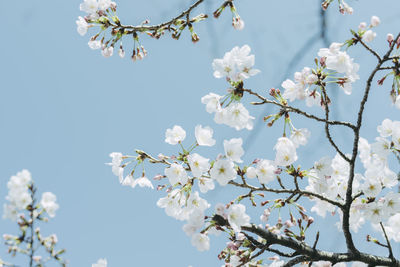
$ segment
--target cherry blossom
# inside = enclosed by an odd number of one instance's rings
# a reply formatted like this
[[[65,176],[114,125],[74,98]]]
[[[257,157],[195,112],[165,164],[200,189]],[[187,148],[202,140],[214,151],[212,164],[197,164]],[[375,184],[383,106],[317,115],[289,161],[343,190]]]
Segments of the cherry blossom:
[[[186,133],[184,129],[180,126],[176,125],[171,129],[167,129],[165,135],[165,142],[172,145],[175,145],[181,142],[185,139],[186,135]]]

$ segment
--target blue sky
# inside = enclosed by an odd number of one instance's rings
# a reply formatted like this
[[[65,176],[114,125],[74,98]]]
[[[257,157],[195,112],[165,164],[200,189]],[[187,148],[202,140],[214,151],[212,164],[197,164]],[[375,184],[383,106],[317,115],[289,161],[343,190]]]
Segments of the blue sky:
[[[218,20],[212,19],[199,23],[196,29],[202,40],[193,45],[187,35],[179,41],[165,37],[158,41],[143,36],[142,43],[150,53],[143,61],[132,63],[129,58],[121,59],[116,56],[106,59],[86,46],[89,36],[81,37],[76,31],[75,19],[81,14],[78,1],[2,1],[3,40],[0,44],[0,204],[7,193],[6,182],[10,176],[25,168],[30,170],[40,192],[51,191],[57,195],[60,206],[55,219],[41,228],[44,233],[57,233],[61,246],[66,248],[70,266],[88,266],[101,257],[107,257],[110,266],[187,266],[200,267],[221,265],[217,258],[218,251],[224,247],[225,240],[223,236],[211,239],[211,251],[203,253],[197,252],[181,229],[182,223],[166,216],[163,210],[156,207],[155,202],[164,194],[154,191],[121,187],[109,168],[104,163],[109,161],[108,154],[114,151],[132,154],[135,147],[156,155],[160,153],[176,153],[176,148],[164,143],[164,130],[178,124],[187,130],[188,139],[194,140],[194,127],[198,124],[214,127],[217,147],[198,151],[210,157],[222,152],[222,140],[240,136],[245,139],[250,134],[246,130],[239,132],[214,123],[210,114],[206,113],[199,99],[209,92],[223,93],[228,85],[224,81],[213,78],[211,63],[214,57],[221,57],[234,46],[249,44],[256,57],[256,67],[263,72],[247,81],[246,86],[263,94],[283,81],[287,65],[300,48],[318,29],[319,0],[288,1],[237,0],[237,9],[247,25],[241,32],[231,29],[229,12],[224,13]],[[361,21],[368,21],[373,14],[379,16],[383,24],[377,29],[378,39],[371,45],[381,52],[386,50],[385,34],[398,30],[400,2],[392,0],[372,1],[348,1],[355,8],[354,16],[341,16],[335,3],[328,12],[328,36],[331,41],[343,41],[349,37],[349,28],[355,29]],[[155,24],[174,16],[188,5],[187,1],[167,1],[158,0],[138,1],[118,0],[119,14],[123,24],[138,24],[148,18]],[[335,119],[353,120],[363,86],[363,80],[375,64],[374,58],[360,48],[348,51],[361,66],[361,80],[355,85],[353,96],[347,97],[342,91],[332,92],[340,104],[332,109]],[[377,134],[376,127],[386,117],[398,119],[398,112],[391,107],[388,96],[389,88],[374,86],[367,108],[362,135],[372,141]],[[257,157],[272,157],[272,148],[282,129],[262,126],[251,147],[246,152],[245,160],[250,161]],[[296,121],[300,128],[307,127],[313,132],[310,144],[298,152],[306,156],[302,164],[308,167],[322,155],[334,155],[333,149],[319,146],[322,133],[318,125],[300,119]],[[332,228],[321,236],[321,248],[343,250],[341,239],[329,217],[322,223]],[[312,65],[318,49],[324,45],[320,40],[311,45],[305,56],[293,68],[293,72]],[[337,130],[336,134],[339,145],[350,148],[352,138],[351,134]],[[229,200],[227,194],[219,188],[210,194],[209,198],[212,203]],[[8,221],[0,220],[0,233],[15,233],[16,227]],[[198,12],[214,11],[220,1],[209,1]],[[357,243],[361,248],[368,248],[364,240],[366,231],[356,235]],[[251,107],[250,112],[258,118],[266,112],[264,107]],[[146,166],[149,176],[164,171],[156,166]],[[6,248],[1,246],[0,257],[7,259]],[[260,216],[254,213],[255,221]]]

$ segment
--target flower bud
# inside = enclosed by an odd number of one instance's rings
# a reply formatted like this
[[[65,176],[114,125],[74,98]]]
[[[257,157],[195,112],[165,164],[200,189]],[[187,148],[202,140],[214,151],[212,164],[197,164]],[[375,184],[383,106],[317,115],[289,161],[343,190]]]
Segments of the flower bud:
[[[365,30],[367,27],[367,23],[365,22],[361,22],[358,27],[359,30]]]
[[[374,27],[378,26],[380,24],[380,20],[379,17],[375,16],[372,16],[371,19],[371,26]]]
[[[243,19],[242,21],[240,16],[237,16],[232,19],[232,26],[237,30],[243,30],[244,28],[244,24],[245,26]]]
[[[389,33],[387,35],[387,40],[389,44],[390,46],[394,40],[394,38],[393,34]]]

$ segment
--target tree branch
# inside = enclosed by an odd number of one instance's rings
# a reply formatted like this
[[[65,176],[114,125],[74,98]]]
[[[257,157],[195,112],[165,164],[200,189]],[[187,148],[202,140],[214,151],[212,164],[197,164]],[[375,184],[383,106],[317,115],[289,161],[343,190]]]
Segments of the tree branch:
[[[255,224],[250,226],[241,226],[242,231],[246,231],[257,235],[266,240],[267,240],[267,245],[271,245],[276,244],[295,250],[298,254],[303,256],[302,260],[310,260],[315,261],[324,260],[329,261],[333,263],[344,262],[358,261],[374,265],[380,265],[396,267],[400,267],[400,262],[386,257],[377,256],[369,254],[362,253],[356,254],[348,252],[349,253],[337,253],[320,250],[311,247],[305,243],[287,237],[274,234],[265,229],[258,227]]]
[[[329,123],[327,123],[329,120],[329,100],[324,86],[321,86],[321,88],[324,98],[325,119],[325,130],[326,136],[329,141],[331,144],[340,155],[340,156],[348,162],[350,162],[350,160],[338,147],[331,136],[329,128]]]
[[[263,102],[255,103],[252,104],[272,104],[280,107],[284,109],[288,112],[293,112],[306,117],[320,122],[324,122],[330,125],[342,125],[348,127],[352,129],[356,129],[354,125],[348,122],[336,121],[330,121],[316,116],[308,113],[297,108],[291,106],[285,105],[282,104],[272,100],[270,100],[258,94],[258,93],[254,92],[250,89],[243,89],[243,91],[247,92],[250,94],[255,96],[261,100]]]
[[[182,13],[168,21],[157,25],[142,25],[138,26],[128,25],[123,25],[117,26],[119,25],[113,25],[123,30],[128,29],[132,31],[133,32],[156,31],[166,27],[170,27],[176,20],[189,16],[192,11],[193,10],[203,2],[205,1],[203,0],[197,0],[196,2],[191,5],[188,9],[182,12]]]
[[[394,41],[390,48],[387,52],[382,59],[380,59],[377,65],[370,75],[367,81],[365,90],[363,98],[360,104],[357,120],[357,124],[354,130],[355,134],[354,138],[352,155],[350,163],[350,172],[346,194],[346,199],[343,211],[343,221],[342,226],[348,250],[350,252],[358,254],[359,253],[355,246],[351,235],[349,223],[350,215],[350,209],[353,199],[352,194],[353,188],[353,183],[355,172],[355,163],[358,151],[358,144],[360,137],[360,131],[362,124],[363,114],[365,107],[369,94],[371,87],[372,81],[382,64],[389,59],[390,55],[393,50],[396,43]],[[400,36],[400,32],[395,39],[396,41]]]
[[[253,192],[257,191],[261,191],[270,192],[278,194],[284,194],[284,193],[288,194],[292,194],[296,195],[314,197],[327,202],[342,209],[344,205],[339,202],[330,199],[316,193],[308,191],[301,190],[283,189],[276,189],[268,188],[264,186],[259,188],[247,184],[243,184],[237,183],[233,181],[230,181],[229,184],[239,187],[246,188],[250,189]]]

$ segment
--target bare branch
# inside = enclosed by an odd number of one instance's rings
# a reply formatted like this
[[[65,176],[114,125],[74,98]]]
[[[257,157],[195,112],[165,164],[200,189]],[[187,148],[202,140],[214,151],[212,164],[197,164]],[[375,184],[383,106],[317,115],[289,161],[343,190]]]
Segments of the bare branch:
[[[327,123],[329,120],[329,102],[327,94],[324,86],[321,86],[322,91],[324,98],[325,119],[325,130],[326,136],[329,141],[331,144],[340,155],[340,156],[348,162],[350,162],[350,160],[339,148],[333,140],[333,139],[331,136],[329,128],[329,123]]]
[[[376,52],[366,44],[358,34],[356,34],[354,35],[358,42],[360,42],[362,45],[363,46],[372,54],[377,58],[380,63],[382,60],[378,53]]]
[[[278,106],[282,108],[287,112],[293,112],[306,117],[320,122],[324,122],[330,125],[342,125],[348,127],[352,129],[356,129],[354,125],[348,122],[336,121],[330,121],[316,116],[308,113],[297,108],[291,106],[285,105],[282,104],[272,100],[270,100],[258,94],[258,93],[254,92],[250,89],[243,89],[243,91],[247,92],[250,94],[255,96],[261,100],[263,102],[255,103],[253,104],[272,104]]]

